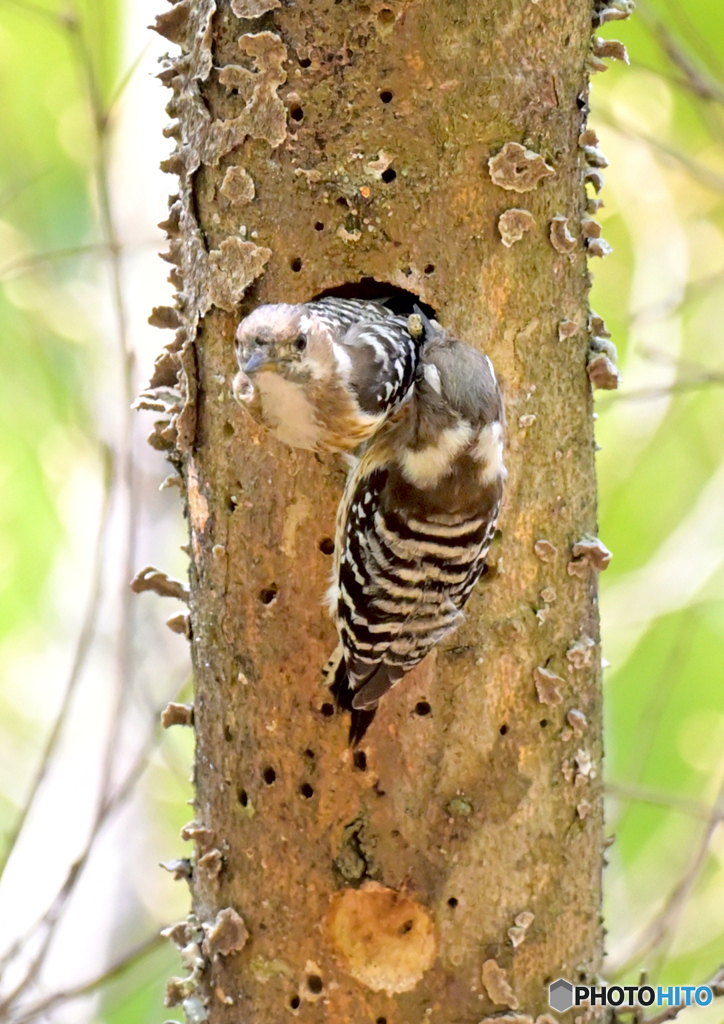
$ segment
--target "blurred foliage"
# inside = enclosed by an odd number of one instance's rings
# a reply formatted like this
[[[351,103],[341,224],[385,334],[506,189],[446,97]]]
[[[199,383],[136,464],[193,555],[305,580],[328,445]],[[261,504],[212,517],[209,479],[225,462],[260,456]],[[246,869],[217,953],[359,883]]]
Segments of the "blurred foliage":
[[[724,811],[724,345],[724,6],[720,0],[640,0],[634,19],[608,24],[599,34],[625,40],[632,66],[614,65],[594,78],[591,119],[610,161],[599,219],[615,253],[606,261],[591,261],[595,278],[591,305],[605,318],[619,350],[623,386],[616,394],[597,394],[601,536],[615,556],[601,583],[606,670],[608,821],[616,837],[606,878],[610,973],[631,980],[646,966],[654,982],[701,983],[724,958],[724,844],[718,822]],[[62,493],[76,459],[100,475],[107,428],[96,396],[108,351],[101,343],[99,263],[108,250],[98,206],[98,171],[123,85],[121,33],[126,10],[122,0],[85,0],[70,7],[48,0],[0,0],[0,96],[5,144],[0,149],[0,391],[0,652],[5,670],[14,663],[21,638],[48,614],[52,574],[66,543],[69,519]],[[108,983],[102,1005],[106,1024],[160,1020],[162,981],[176,962],[172,950],[156,950]],[[188,741],[166,742],[153,761],[146,792],[156,811],[148,828],[170,834],[185,819],[187,789],[178,782],[191,755]],[[26,779],[40,755],[29,709],[0,681],[0,729],[9,760]],[[0,781],[0,828],[11,832],[24,793],[16,778]],[[122,931],[138,941],[158,924],[140,912]],[[716,1008],[688,1013],[689,1021],[722,1019]]]

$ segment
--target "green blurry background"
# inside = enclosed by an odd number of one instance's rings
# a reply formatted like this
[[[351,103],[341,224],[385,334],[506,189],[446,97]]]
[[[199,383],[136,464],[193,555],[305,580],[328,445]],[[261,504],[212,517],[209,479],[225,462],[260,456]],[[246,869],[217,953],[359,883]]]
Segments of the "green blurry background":
[[[0,834],[0,1000],[19,992],[10,1020],[160,1022],[164,980],[179,968],[175,952],[153,938],[159,926],[186,915],[186,888],[154,865],[188,853],[177,837],[188,809],[191,738],[184,729],[158,736],[155,723],[166,700],[189,693],[186,641],[164,629],[164,619],[182,607],[148,594],[126,598],[129,570],[151,563],[184,578],[183,529],[175,490],[158,490],[163,461],[143,443],[151,421],[127,410],[163,339],[145,323],[151,307],[170,300],[165,267],[157,258],[170,180],[156,169],[170,147],[163,137],[165,96],[153,74],[165,44],[145,30],[155,12],[141,0],[90,0],[70,6],[50,0],[0,0],[0,556]],[[701,983],[724,961],[724,788],[724,35],[722,0],[645,0],[629,22],[608,24],[599,34],[625,40],[632,62],[594,76],[591,122],[610,161],[599,219],[615,255],[590,262],[595,275],[592,302],[613,334],[624,384],[617,393],[597,393],[601,536],[615,556],[601,583],[606,670],[608,831],[616,836],[607,873],[608,976],[633,981],[644,966],[655,983]],[[724,1005],[684,1016],[692,1022],[724,1021]],[[63,887],[76,860],[78,885]]]

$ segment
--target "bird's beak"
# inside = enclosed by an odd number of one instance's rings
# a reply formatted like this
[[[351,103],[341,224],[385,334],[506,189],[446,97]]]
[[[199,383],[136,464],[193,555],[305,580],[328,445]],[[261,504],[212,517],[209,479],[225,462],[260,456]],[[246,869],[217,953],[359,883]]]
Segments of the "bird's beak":
[[[263,348],[257,348],[253,353],[243,368],[245,374],[250,374],[257,370],[265,364],[268,360],[268,352]]]

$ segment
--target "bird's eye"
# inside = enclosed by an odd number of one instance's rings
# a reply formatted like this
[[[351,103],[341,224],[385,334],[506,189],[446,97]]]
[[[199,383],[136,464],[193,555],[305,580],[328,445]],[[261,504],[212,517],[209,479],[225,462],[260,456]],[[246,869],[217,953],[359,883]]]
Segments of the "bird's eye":
[[[293,345],[296,351],[301,352],[305,350],[307,346],[307,338],[302,333],[294,340]]]

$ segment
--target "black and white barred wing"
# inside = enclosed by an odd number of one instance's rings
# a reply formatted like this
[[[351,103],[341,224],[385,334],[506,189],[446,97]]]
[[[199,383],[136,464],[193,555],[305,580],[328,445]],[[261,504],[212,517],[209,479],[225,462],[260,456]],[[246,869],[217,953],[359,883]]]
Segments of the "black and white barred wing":
[[[495,525],[490,516],[465,517],[443,516],[422,522],[397,510],[384,468],[368,475],[352,473],[343,537],[338,537],[340,556],[337,574],[336,617],[346,663],[350,694],[340,702],[357,710],[374,708],[378,700],[463,620],[462,609],[484,566],[485,557]]]
[[[405,317],[390,316],[378,322],[360,321],[349,328],[342,341],[342,346],[350,361],[350,381],[356,392],[357,401],[362,411],[371,415],[377,415],[382,411],[395,409],[407,398],[414,381],[419,359],[419,343],[410,335]]]

